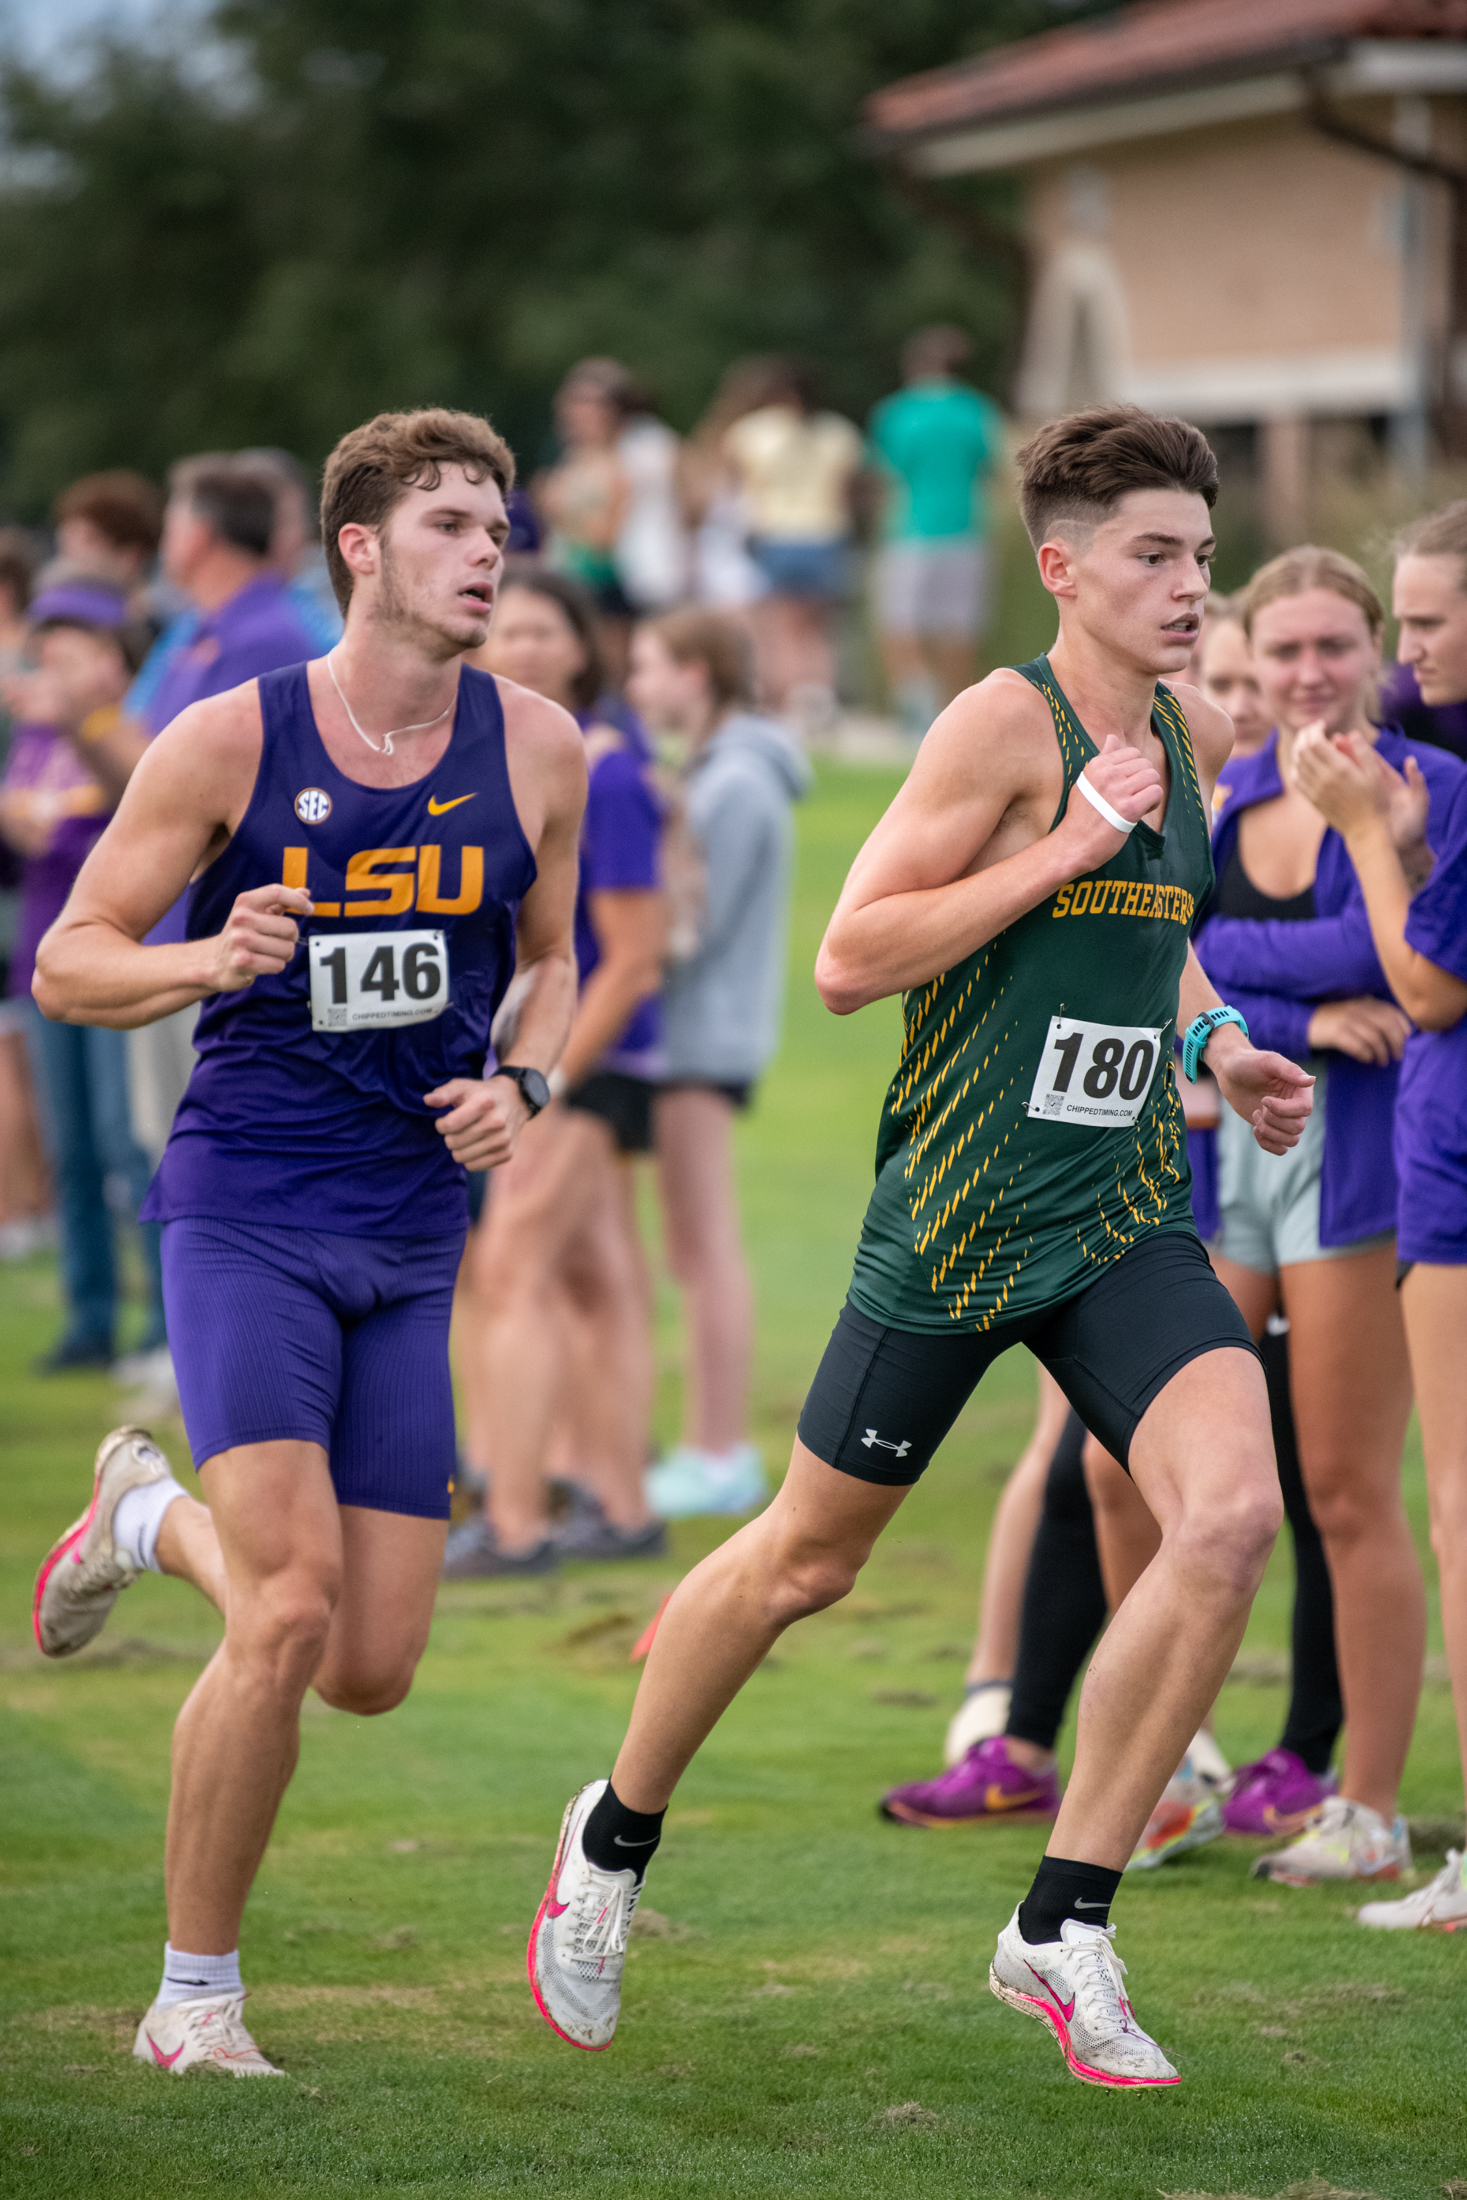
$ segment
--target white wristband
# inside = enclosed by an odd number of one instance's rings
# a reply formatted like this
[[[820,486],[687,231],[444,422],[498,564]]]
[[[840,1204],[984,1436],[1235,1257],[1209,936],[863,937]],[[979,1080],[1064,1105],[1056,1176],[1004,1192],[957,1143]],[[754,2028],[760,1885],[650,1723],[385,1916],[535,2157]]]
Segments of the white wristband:
[[[1134,829],[1133,821],[1127,820],[1102,796],[1089,780],[1083,770],[1076,782],[1077,788],[1093,807],[1113,829],[1127,835]]]
[[[555,1067],[549,1074],[547,1082],[552,1100],[559,1099],[568,1088],[568,1081],[566,1075],[562,1069]]]

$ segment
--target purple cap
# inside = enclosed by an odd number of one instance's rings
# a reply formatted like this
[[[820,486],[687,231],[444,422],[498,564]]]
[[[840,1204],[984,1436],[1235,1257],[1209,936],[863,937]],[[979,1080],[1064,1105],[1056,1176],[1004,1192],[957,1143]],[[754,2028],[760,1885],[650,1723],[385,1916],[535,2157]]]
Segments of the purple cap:
[[[27,616],[32,627],[56,623],[113,631],[119,630],[128,622],[127,598],[101,583],[82,580],[60,582],[44,589],[30,603]]]

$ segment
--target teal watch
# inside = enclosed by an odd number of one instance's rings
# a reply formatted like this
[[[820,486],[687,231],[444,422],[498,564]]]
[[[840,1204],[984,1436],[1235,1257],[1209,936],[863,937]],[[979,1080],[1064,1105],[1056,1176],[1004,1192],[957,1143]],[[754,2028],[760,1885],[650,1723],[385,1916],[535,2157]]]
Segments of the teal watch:
[[[1224,1005],[1202,1013],[1188,1026],[1182,1042],[1182,1067],[1188,1080],[1195,1083],[1204,1049],[1215,1032],[1228,1023],[1238,1025],[1246,1039],[1249,1029],[1242,1014],[1234,1007]]]

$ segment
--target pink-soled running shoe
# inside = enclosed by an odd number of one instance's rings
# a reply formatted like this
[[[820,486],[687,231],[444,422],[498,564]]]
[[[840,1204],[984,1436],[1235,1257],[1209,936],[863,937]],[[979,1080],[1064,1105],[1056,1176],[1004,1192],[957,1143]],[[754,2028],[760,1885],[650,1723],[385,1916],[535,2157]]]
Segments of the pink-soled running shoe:
[[[1033,1945],[1022,1939],[1017,1909],[999,1938],[988,1979],[992,1993],[1013,2009],[1044,2022],[1053,2033],[1072,2075],[1084,2082],[1117,2089],[1165,2087],[1179,2083],[1179,2074],[1155,2041],[1139,2025],[1123,1982],[1126,1968],[1114,1951],[1115,1925],[1088,1925],[1066,1918],[1057,1941]]]
[[[973,1745],[955,1766],[933,1780],[906,1784],[886,1793],[879,1806],[882,1816],[899,1823],[936,1828],[974,1822],[993,1822],[1006,1818],[1055,1817],[1061,1796],[1055,1770],[1035,1774],[1013,1761],[1004,1736],[995,1736]]]
[[[1337,1789],[1333,1772],[1322,1776],[1311,1773],[1295,1752],[1279,1746],[1258,1760],[1236,1769],[1222,1813],[1226,1833],[1258,1837],[1291,1836],[1302,1831],[1307,1821]]]

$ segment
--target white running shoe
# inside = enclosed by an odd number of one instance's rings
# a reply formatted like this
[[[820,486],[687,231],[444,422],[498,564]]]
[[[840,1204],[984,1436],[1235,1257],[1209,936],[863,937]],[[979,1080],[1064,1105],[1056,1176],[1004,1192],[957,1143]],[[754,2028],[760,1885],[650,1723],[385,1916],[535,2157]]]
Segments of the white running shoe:
[[[1449,1849],[1446,1864],[1428,1885],[1401,1899],[1364,1905],[1357,1913],[1358,1921],[1364,1926],[1387,1929],[1434,1929],[1450,1933],[1467,1928],[1467,1861],[1460,1852]]]
[[[1328,1797],[1301,1834],[1282,1851],[1256,1858],[1250,1875],[1302,1887],[1322,1881],[1396,1880],[1412,1863],[1407,1822],[1399,1815],[1391,1825],[1372,1809],[1337,1795]]]
[[[760,1452],[752,1442],[745,1442],[724,1455],[715,1455],[692,1446],[680,1445],[648,1469],[643,1480],[648,1507],[663,1520],[702,1516],[740,1516],[766,1504],[769,1492]]]
[[[643,1886],[634,1867],[615,1873],[599,1869],[585,1857],[581,1838],[587,1817],[610,1783],[600,1779],[579,1790],[566,1808],[549,1885],[533,1925],[527,1951],[527,1969],[536,2005],[549,2026],[570,2044],[590,2051],[610,2046],[617,2024],[627,1940]]]
[[[1012,1685],[1004,1680],[979,1683],[966,1693],[962,1703],[949,1723],[944,1740],[943,1750],[945,1767],[953,1768],[974,1745],[1004,1734],[1011,1705]]]
[[[133,2051],[135,2059],[179,2076],[192,2067],[201,2066],[239,2077],[285,2076],[262,2055],[242,2021],[243,1991],[192,1997],[161,2008],[156,2003],[142,2019]]]
[[[1203,1727],[1194,1737],[1188,1752],[1194,1774],[1209,1788],[1219,1795],[1225,1796],[1232,1782],[1233,1770],[1212,1733]]]
[[[1113,1950],[1114,1924],[1100,1927],[1065,1919],[1058,1942],[1029,1945],[1021,1936],[1017,1910],[999,1937],[988,1981],[994,1994],[1009,2006],[1050,2026],[1072,2075],[1087,2083],[1122,2088],[1173,2086],[1180,2076],[1154,2041],[1139,2026],[1122,1982],[1126,1967]]]
[[[138,1579],[137,1569],[116,1547],[112,1533],[117,1504],[127,1492],[170,1476],[171,1466],[145,1429],[122,1426],[105,1437],[96,1455],[93,1495],[89,1507],[51,1548],[38,1573],[33,1600],[33,1627],[40,1650],[50,1658],[73,1654],[99,1634],[120,1592]]]
[[[1224,1830],[1222,1805],[1211,1785],[1198,1771],[1191,1751],[1166,1786],[1141,1835],[1136,1848],[1124,1869],[1129,1872],[1151,1869],[1219,1837]]]

